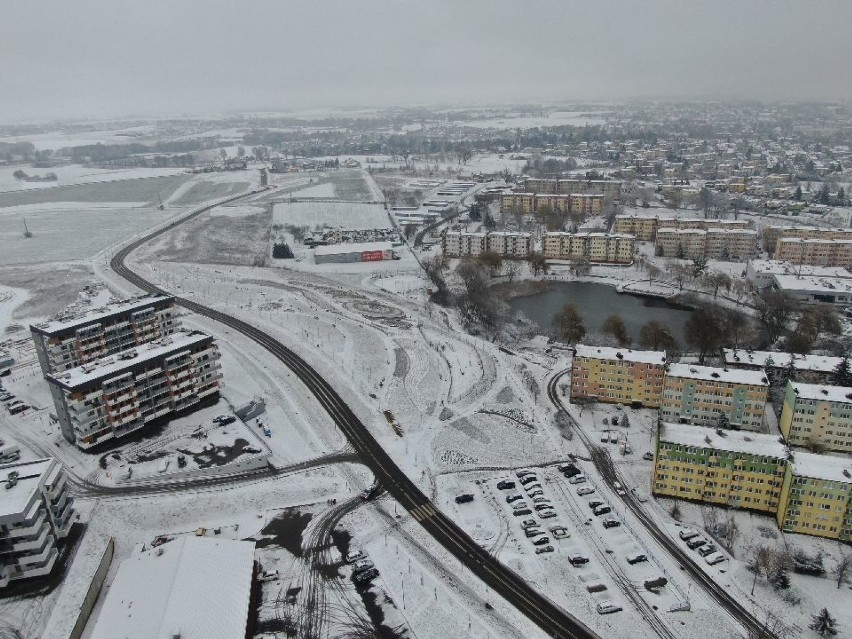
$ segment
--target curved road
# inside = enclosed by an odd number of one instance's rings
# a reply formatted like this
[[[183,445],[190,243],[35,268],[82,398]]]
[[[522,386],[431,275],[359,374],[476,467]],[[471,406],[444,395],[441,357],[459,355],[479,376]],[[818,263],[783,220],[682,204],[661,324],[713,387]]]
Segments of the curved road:
[[[310,391],[344,434],[383,488],[399,502],[432,537],[498,594],[504,598],[551,637],[559,639],[601,639],[595,633],[576,618],[527,584],[521,577],[499,562],[475,542],[458,526],[441,512],[393,461],[365,426],[325,379],[299,356],[270,335],[242,320],[182,297],[176,297],[176,303],[193,312],[218,321],[243,334],[264,348],[290,369]],[[129,254],[144,244],[183,223],[217,206],[255,195],[258,190],[200,209],[138,239],[123,248],[111,259],[110,266],[118,274],[141,289],[152,293],[169,294],[124,265]]]
[[[779,639],[767,627],[756,619],[728,592],[692,561],[692,557],[664,531],[657,524],[628,490],[621,498],[654,539],[677,560],[682,568],[686,572],[721,606],[749,631],[749,636],[765,639]],[[624,480],[619,478],[615,467],[607,450],[595,444],[565,409],[558,395],[558,380],[569,372],[563,370],[552,377],[547,386],[548,397],[559,412],[563,412],[569,419],[575,430],[590,452],[591,460],[598,471],[611,488],[616,481],[626,486]]]

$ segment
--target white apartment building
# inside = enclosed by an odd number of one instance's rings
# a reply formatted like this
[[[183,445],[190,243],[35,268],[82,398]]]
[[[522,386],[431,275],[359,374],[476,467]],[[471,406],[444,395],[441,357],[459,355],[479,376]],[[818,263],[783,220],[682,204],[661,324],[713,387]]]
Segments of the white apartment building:
[[[68,493],[66,476],[60,464],[54,458],[0,465],[0,589],[16,580],[48,575],[53,570],[59,555],[57,543],[68,535],[72,524],[73,508],[73,499]]]
[[[443,252],[446,257],[453,257],[476,256],[486,251],[493,252],[506,257],[527,258],[532,250],[532,238],[529,233],[511,232],[493,232],[487,233],[459,231],[447,231],[443,236],[442,244]]]
[[[180,326],[175,313],[174,297],[145,295],[140,297],[125,300],[83,314],[34,325],[30,327],[38,359],[44,375],[73,368],[94,360],[171,334]]]
[[[180,414],[218,393],[221,375],[218,349],[212,337],[203,333],[182,331],[165,338],[47,377],[62,432],[67,440],[82,449],[88,449],[108,441],[123,437],[155,421]]]

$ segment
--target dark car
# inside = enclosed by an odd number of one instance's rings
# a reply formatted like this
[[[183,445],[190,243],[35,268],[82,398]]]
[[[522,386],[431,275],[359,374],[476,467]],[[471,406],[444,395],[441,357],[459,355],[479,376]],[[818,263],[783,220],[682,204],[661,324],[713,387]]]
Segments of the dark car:
[[[594,516],[599,516],[611,513],[612,511],[611,507],[607,505],[601,505],[594,509],[593,512]]]
[[[503,490],[515,488],[516,484],[514,481],[507,480],[503,480],[497,483],[497,489]]]
[[[532,474],[531,475],[527,475],[522,478],[519,480],[521,484],[525,486],[533,482],[537,481],[537,476]]]
[[[566,469],[562,471],[564,476],[568,478],[575,476],[581,473],[580,469],[572,465]]]
[[[521,509],[513,511],[513,515],[517,517],[520,516],[524,516],[531,515],[532,511],[528,508],[523,508],[525,509]]]
[[[533,528],[527,528],[525,531],[525,535],[527,538],[531,538],[544,534],[542,530],[537,529]]]
[[[353,579],[356,583],[361,584],[366,583],[372,580],[380,574],[376,568],[369,568],[369,569],[359,572],[353,574]]]
[[[459,504],[471,502],[474,500],[474,496],[471,494],[464,494],[458,495],[455,499],[456,503],[460,503]]]
[[[519,494],[511,494],[513,495],[509,495],[505,498],[507,503],[511,503],[521,499],[523,499],[523,495]]]
[[[536,511],[552,510],[553,508],[552,504],[547,503],[543,503],[539,504],[535,504],[534,507]]]
[[[588,502],[588,506],[593,509],[597,508],[599,506],[603,505],[604,502],[600,500],[594,499],[596,500],[591,500]]]
[[[547,545],[550,541],[549,537],[544,536],[546,537],[540,537],[533,540],[532,541],[533,544],[539,546],[543,545]]]
[[[603,520],[603,527],[607,529],[617,527],[621,525],[619,521],[613,518],[608,518]]]

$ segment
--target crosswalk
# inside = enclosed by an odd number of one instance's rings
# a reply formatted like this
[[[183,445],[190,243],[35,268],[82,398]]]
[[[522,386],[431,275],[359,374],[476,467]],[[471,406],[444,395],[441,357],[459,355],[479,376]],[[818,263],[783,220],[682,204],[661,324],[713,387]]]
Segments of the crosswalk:
[[[430,517],[437,515],[437,513],[432,504],[423,504],[415,507],[410,510],[411,513],[415,520],[419,522]]]

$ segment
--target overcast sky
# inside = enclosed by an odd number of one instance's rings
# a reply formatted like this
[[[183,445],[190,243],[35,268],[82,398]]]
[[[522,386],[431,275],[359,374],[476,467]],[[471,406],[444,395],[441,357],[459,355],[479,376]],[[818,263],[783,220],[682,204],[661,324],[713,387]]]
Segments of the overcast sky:
[[[852,97],[849,69],[852,61],[852,0],[584,0],[383,1],[290,0],[94,0],[54,1],[4,0],[0,9],[0,121],[9,122],[55,117],[213,113],[228,109],[260,110],[322,106],[429,104],[630,98],[736,97],[770,99],[832,99]]]

